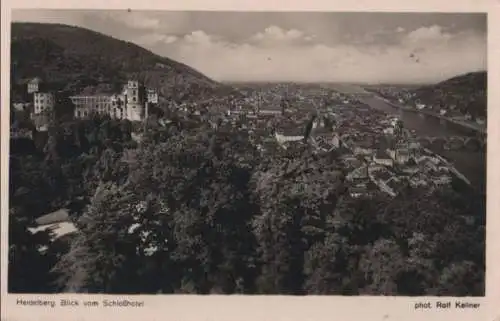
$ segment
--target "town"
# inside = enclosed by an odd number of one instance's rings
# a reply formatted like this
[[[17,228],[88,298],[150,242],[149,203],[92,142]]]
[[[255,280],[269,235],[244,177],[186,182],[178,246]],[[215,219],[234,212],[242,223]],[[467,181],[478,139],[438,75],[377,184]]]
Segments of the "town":
[[[303,148],[304,144],[310,145],[318,153],[335,153],[345,167],[352,196],[357,197],[379,191],[395,196],[406,186],[424,186],[430,188],[449,184],[456,170],[452,165],[420,144],[417,137],[408,131],[398,117],[374,110],[359,101],[354,97],[321,87],[296,84],[279,84],[262,88],[244,86],[240,89],[243,95],[219,101],[215,100],[189,104],[170,104],[170,109],[179,116],[198,122],[246,133],[250,142],[261,153],[274,153]],[[106,115],[114,119],[136,122],[146,122],[150,107],[158,105],[159,95],[156,89],[147,88],[138,80],[129,80],[120,93],[93,95],[69,95],[74,118],[80,119],[97,115]],[[47,122],[39,121],[54,111],[59,98],[57,93],[40,91],[43,86],[38,77],[27,83],[26,90],[33,98],[31,117],[38,131],[47,131]],[[157,120],[162,124],[168,124],[170,119],[164,117]],[[312,127],[306,138],[306,128],[309,121]],[[18,102],[16,106],[30,106],[25,102]],[[134,137],[140,141],[141,134],[137,132]]]

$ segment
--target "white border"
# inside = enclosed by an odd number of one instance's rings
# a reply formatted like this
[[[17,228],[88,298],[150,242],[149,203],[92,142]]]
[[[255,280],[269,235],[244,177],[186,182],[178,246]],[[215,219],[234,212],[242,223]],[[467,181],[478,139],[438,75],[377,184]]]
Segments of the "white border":
[[[254,321],[271,320],[404,320],[483,320],[487,321],[500,320],[500,269],[497,265],[500,252],[500,236],[496,233],[500,227],[500,216],[497,211],[500,207],[497,185],[500,181],[500,171],[495,161],[500,155],[498,143],[500,111],[500,93],[495,90],[488,90],[488,119],[487,240],[487,285],[485,298],[471,298],[470,301],[482,303],[479,310],[461,312],[455,309],[445,310],[414,311],[413,305],[417,302],[455,301],[455,298],[347,297],[214,296],[137,296],[128,298],[145,301],[145,308],[60,308],[20,307],[15,304],[17,298],[37,297],[28,295],[10,295],[6,293],[7,266],[8,172],[8,114],[9,90],[10,8],[56,8],[160,10],[281,11],[375,11],[466,12],[488,12],[488,78],[489,88],[498,88],[500,84],[500,35],[497,31],[500,24],[500,1],[460,0],[416,0],[412,1],[390,0],[333,1],[323,0],[294,1],[278,0],[241,0],[237,2],[229,0],[180,0],[174,1],[88,0],[84,1],[70,0],[2,0],[1,5],[2,46],[1,65],[2,104],[1,113],[1,185],[2,189],[1,216],[1,292],[2,320],[99,320],[108,318],[122,320],[250,320]],[[57,299],[74,297],[100,300],[111,296],[82,296],[55,295],[43,297]]]

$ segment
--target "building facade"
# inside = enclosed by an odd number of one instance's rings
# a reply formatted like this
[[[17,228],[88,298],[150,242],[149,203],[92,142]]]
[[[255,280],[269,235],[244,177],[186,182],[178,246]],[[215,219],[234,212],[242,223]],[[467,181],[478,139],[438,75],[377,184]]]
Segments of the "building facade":
[[[150,103],[154,104],[158,104],[159,99],[158,97],[158,93],[156,89],[148,89],[147,92],[147,101]]]
[[[146,115],[145,108],[146,108],[145,89],[139,81],[133,80],[129,80],[125,89],[126,107],[125,118],[132,121],[140,121],[144,119]]]
[[[27,83],[27,90],[28,94],[31,94],[39,91],[40,83],[41,83],[41,79],[37,77],[35,78],[34,78]]]
[[[74,118],[85,118],[90,116],[93,114],[110,114],[111,110],[111,96],[101,95],[94,96],[75,96],[69,97],[74,105]]]
[[[54,94],[50,93],[35,92],[34,94],[34,98],[33,102],[34,106],[34,114],[39,114],[41,113],[53,111],[55,104],[55,98]]]
[[[74,115],[77,118],[83,118],[88,117],[93,114],[108,115],[112,118],[117,119],[127,119],[131,121],[142,121],[147,117],[149,104],[158,102],[158,95],[156,90],[152,89],[146,90],[144,86],[138,81],[134,80],[129,80],[123,88],[122,93],[109,95],[77,96],[69,97],[75,106]]]

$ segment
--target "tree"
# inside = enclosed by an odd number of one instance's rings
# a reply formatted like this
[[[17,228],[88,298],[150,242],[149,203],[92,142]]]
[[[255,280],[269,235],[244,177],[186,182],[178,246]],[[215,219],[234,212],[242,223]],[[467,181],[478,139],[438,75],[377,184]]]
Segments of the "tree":
[[[379,239],[372,247],[368,247],[360,262],[360,270],[365,273],[365,277],[369,284],[364,290],[366,295],[367,294],[397,295],[398,291],[396,280],[396,276],[403,270],[405,262],[404,256],[396,242],[384,239]]]
[[[477,266],[474,262],[468,261],[464,261],[460,262],[454,262],[444,268],[438,280],[438,284],[434,292],[430,292],[435,295],[446,296],[483,296],[485,291],[484,288],[485,284],[484,277],[484,269]]]
[[[83,215],[76,222],[79,231],[75,239],[72,243],[69,252],[65,254],[53,270],[61,275],[58,281],[59,286],[69,292],[112,293],[136,293],[141,287],[137,274],[142,262],[138,259],[137,248],[137,235],[130,232],[131,227],[135,222],[138,212],[136,206],[139,202],[133,193],[125,188],[121,188],[115,184],[109,183],[100,186],[91,201],[90,205]]]
[[[45,252],[50,245],[51,233],[43,231],[34,233],[28,230],[30,223],[28,216],[24,213],[22,208],[17,208],[9,210],[9,246],[8,255],[9,259],[8,274],[8,291],[14,293],[49,293],[53,290],[48,286],[52,281],[54,275],[50,273],[50,269],[56,258]],[[36,267],[36,273],[35,274],[32,267]]]
[[[316,160],[305,156],[301,159],[276,161],[266,172],[257,172],[254,181],[256,191],[261,210],[259,215],[254,219],[253,229],[259,244],[259,251],[262,264],[262,271],[260,279],[260,291],[267,293],[299,294],[303,293],[304,279],[304,253],[315,244],[322,241],[325,236],[325,227],[326,215],[332,212],[336,205],[339,195],[343,192],[341,174],[333,163],[322,163],[322,159]]]
[[[165,200],[170,209],[172,237],[175,246],[171,252],[172,260],[183,274],[179,276],[179,291],[186,293],[207,293],[212,292],[233,293],[237,291],[246,291],[252,287],[254,270],[252,261],[254,245],[253,237],[247,226],[251,216],[257,211],[251,200],[247,182],[253,165],[253,155],[238,135],[230,136],[223,132],[210,134],[185,129],[179,135],[165,137],[166,141],[158,142],[151,140],[144,141],[139,148],[136,161],[131,165],[129,182],[141,197],[151,194]]]

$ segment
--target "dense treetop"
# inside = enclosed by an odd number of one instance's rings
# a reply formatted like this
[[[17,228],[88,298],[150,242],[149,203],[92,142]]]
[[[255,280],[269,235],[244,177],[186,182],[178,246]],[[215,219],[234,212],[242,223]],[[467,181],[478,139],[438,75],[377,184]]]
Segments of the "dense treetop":
[[[474,116],[480,116],[485,117],[487,112],[487,72],[473,72],[451,78],[434,85],[424,86],[415,90],[416,98],[427,104],[440,104],[446,107],[452,105],[456,105],[458,110],[464,113],[468,113]]]
[[[305,146],[294,153],[261,154],[250,143],[243,132],[182,125],[184,119],[165,125],[151,123],[146,127],[142,141],[136,144],[130,137],[130,123],[97,118],[89,120],[64,123],[50,130],[44,146],[29,146],[18,140],[11,141],[18,147],[11,158],[11,214],[11,249],[9,288],[13,291],[53,292],[58,291],[105,293],[203,293],[383,295],[484,295],[484,205],[462,195],[459,184],[452,188],[432,190],[407,189],[395,198],[380,194],[357,198],[351,197],[345,171],[334,154],[315,155]],[[79,231],[68,239],[49,245],[50,251],[42,254],[36,250],[48,244],[47,234],[30,234],[27,230],[36,216],[61,207],[69,208],[73,220]],[[33,264],[44,267],[31,274],[24,267]]]

